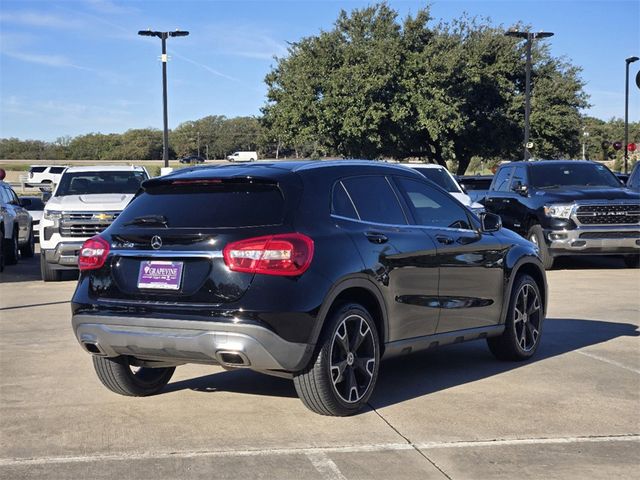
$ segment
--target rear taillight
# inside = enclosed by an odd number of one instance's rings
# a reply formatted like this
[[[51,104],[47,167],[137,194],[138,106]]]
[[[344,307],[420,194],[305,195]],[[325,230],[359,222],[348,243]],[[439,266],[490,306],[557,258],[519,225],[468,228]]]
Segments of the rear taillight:
[[[95,236],[85,241],[81,248],[79,255],[78,263],[80,271],[91,270],[101,268],[104,264],[110,249],[108,242],[99,236]]]
[[[313,240],[305,235],[297,233],[292,233],[252,238],[230,243],[223,250],[224,261],[231,271],[283,276],[299,276],[307,270],[312,260],[314,249]]]

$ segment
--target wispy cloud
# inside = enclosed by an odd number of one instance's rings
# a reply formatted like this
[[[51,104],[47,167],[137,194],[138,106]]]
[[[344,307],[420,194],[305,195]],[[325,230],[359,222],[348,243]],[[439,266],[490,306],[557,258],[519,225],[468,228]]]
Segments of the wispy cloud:
[[[111,14],[117,15],[131,13],[139,10],[129,5],[125,5],[108,0],[85,0],[88,6],[92,9],[100,13]]]
[[[81,28],[85,26],[83,22],[76,18],[65,17],[52,14],[46,14],[34,11],[19,11],[17,12],[4,12],[0,13],[0,22],[33,27],[61,29],[67,30]]]
[[[26,62],[53,67],[68,67],[88,71],[92,71],[92,69],[75,64],[68,58],[62,55],[50,55],[33,53],[1,50],[3,51],[1,53],[9,57]]]
[[[206,31],[215,32],[206,39],[206,43],[212,47],[214,53],[248,58],[262,60],[272,60],[274,56],[280,57],[286,55],[287,51],[286,45],[282,42],[276,39],[271,32],[259,26],[251,25],[231,25],[217,24],[207,28]]]
[[[230,76],[212,68],[207,65],[201,63],[189,58],[179,54],[172,50],[170,53],[174,55],[174,56],[199,67],[203,69],[216,76],[238,83],[242,83],[240,80],[234,77]]]

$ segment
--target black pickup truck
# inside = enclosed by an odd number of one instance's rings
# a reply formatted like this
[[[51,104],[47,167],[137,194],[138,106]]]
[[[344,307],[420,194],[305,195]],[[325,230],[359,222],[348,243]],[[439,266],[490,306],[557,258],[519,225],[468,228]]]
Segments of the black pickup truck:
[[[610,170],[596,162],[575,160],[565,161],[544,160],[503,164],[499,168],[484,201],[487,211],[500,215],[504,225],[538,245],[546,269],[551,268],[557,256],[586,254],[597,255],[623,255],[626,263],[630,268],[640,265],[640,194],[624,187]]]

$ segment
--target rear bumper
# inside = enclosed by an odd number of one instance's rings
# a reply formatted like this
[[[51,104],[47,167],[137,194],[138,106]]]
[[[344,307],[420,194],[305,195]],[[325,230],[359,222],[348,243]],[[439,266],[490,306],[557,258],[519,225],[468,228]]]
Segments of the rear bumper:
[[[545,230],[545,236],[551,255],[595,254],[640,254],[640,225],[612,225],[614,226],[582,227],[571,230]]]
[[[57,244],[54,249],[43,249],[42,252],[47,262],[55,269],[78,269],[78,257],[79,251],[83,245],[83,241],[77,242],[62,242]]]
[[[267,328],[251,324],[235,324],[228,321],[191,321],[167,319],[77,314],[72,317],[73,328],[77,339],[90,354],[112,357],[124,355],[144,360],[178,364],[190,363],[219,364],[229,367],[243,367],[261,371],[278,370],[293,372],[303,369],[313,350],[313,345],[288,342]]]

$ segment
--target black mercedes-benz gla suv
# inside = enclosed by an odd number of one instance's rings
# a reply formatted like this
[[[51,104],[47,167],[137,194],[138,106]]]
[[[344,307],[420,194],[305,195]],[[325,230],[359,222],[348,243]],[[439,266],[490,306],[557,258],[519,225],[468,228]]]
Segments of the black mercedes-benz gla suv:
[[[106,231],[84,243],[79,256],[80,278],[72,302],[74,332],[82,346],[92,355],[96,373],[105,386],[118,394],[140,396],[157,393],[167,384],[176,366],[187,363],[217,364],[227,368],[245,368],[293,379],[300,398],[314,412],[329,415],[351,415],[362,408],[374,389],[381,359],[450,343],[486,338],[490,349],[501,360],[525,360],[533,355],[539,344],[545,315],[547,292],[545,274],[535,245],[501,226],[499,218],[489,213],[478,218],[440,188],[409,168],[368,161],[262,163],[187,169],[146,181],[132,202]]]

